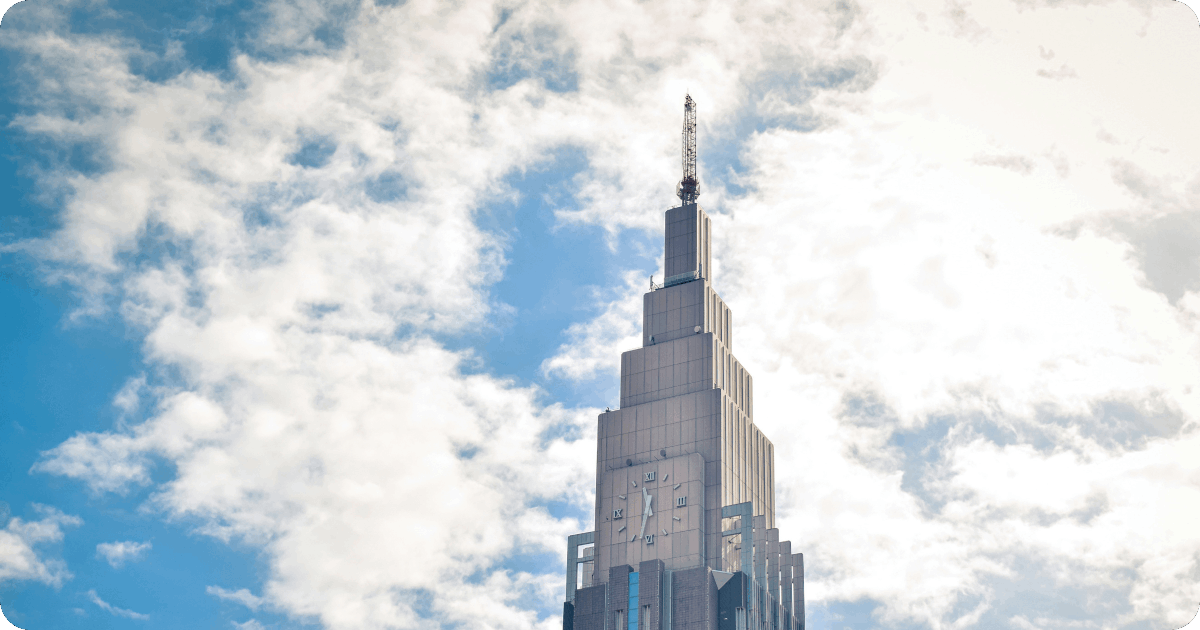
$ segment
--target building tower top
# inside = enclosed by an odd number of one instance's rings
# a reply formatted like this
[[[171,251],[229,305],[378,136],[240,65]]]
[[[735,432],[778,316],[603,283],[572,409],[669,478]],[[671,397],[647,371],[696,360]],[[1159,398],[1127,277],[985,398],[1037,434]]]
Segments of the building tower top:
[[[712,286],[712,221],[697,202],[696,103],[686,96],[683,132],[683,177],[677,189],[682,205],[666,209],[664,227],[664,281],[643,295],[642,345],[622,353],[620,360],[620,406],[598,414],[594,530],[568,537],[563,630],[804,630],[803,558],[775,527],[775,448],[754,421],[754,378],[732,353],[733,312]]]

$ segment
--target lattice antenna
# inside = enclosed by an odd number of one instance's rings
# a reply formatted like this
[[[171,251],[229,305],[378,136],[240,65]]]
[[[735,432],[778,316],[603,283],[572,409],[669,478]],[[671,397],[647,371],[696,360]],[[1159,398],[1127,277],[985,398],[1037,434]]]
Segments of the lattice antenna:
[[[683,132],[682,130],[682,163],[683,177],[677,187],[677,194],[680,198],[683,205],[695,204],[699,193],[699,184],[697,176],[696,113],[696,103],[688,94],[685,98]]]

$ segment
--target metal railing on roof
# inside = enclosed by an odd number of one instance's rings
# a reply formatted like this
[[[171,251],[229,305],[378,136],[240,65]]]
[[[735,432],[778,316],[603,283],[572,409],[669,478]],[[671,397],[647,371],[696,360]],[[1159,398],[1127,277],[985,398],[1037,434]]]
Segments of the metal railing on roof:
[[[667,277],[661,285],[655,283],[653,274],[650,277],[650,290],[654,291],[703,278],[702,277],[702,264],[699,269]]]

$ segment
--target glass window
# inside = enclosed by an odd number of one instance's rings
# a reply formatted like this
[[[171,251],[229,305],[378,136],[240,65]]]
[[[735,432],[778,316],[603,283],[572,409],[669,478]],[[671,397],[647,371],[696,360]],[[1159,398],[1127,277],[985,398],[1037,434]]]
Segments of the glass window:
[[[629,603],[628,608],[629,612],[628,619],[628,630],[638,630],[638,616],[639,608],[638,604],[639,576],[639,572],[631,572],[629,579]]]

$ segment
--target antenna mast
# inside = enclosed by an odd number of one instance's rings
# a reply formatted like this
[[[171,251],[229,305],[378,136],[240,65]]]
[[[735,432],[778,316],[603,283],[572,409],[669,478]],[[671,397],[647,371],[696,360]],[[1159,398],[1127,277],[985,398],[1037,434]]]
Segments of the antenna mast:
[[[699,193],[699,185],[697,177],[696,116],[696,104],[689,94],[685,97],[683,130],[682,134],[682,163],[683,177],[677,187],[677,194],[680,198],[683,205],[695,204]]]

